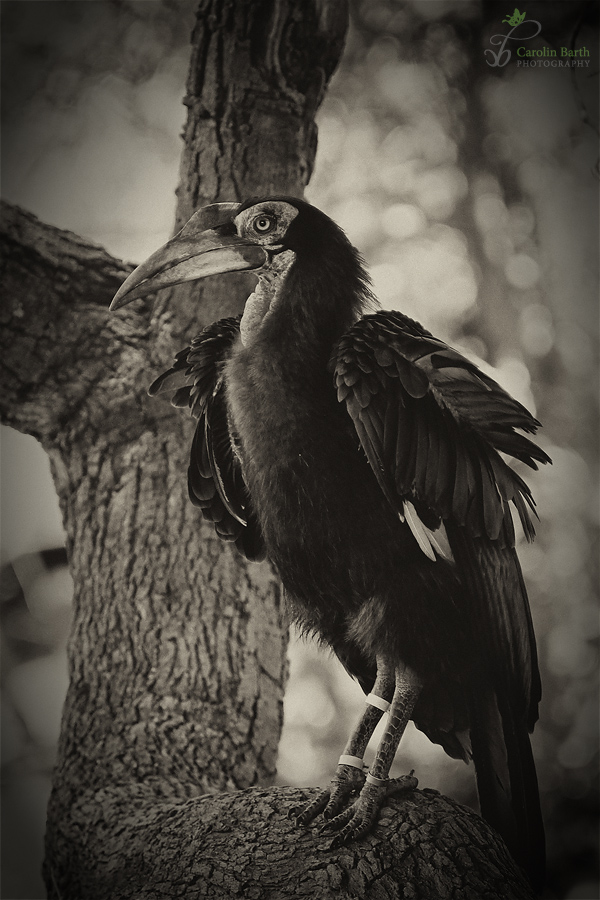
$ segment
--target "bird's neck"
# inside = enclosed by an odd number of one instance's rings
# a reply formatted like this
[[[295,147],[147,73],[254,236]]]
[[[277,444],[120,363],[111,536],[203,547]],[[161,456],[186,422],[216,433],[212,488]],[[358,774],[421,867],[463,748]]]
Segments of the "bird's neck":
[[[240,332],[242,344],[248,348],[252,347],[261,336],[261,332],[268,320],[278,308],[285,293],[288,272],[295,261],[295,254],[289,250],[276,255],[270,265],[261,271],[258,282],[254,291],[247,299],[240,324]]]
[[[369,296],[364,273],[356,259],[349,259],[346,264],[325,259],[300,260],[293,251],[287,250],[277,255],[269,267],[262,272],[257,287],[247,300],[240,326],[242,343],[249,354],[257,360],[264,356],[270,363],[277,359],[285,369],[301,370],[305,379],[312,381],[320,372],[324,375],[334,344],[363,312]]]
[[[347,271],[340,274],[333,266],[320,266],[313,255],[314,266],[302,266],[295,255],[280,254],[278,275],[271,280],[264,279],[247,303],[241,325],[241,342],[236,345],[226,366],[225,379],[230,420],[239,438],[245,471],[253,497],[267,497],[264,508],[271,508],[275,486],[286,482],[294,471],[301,481],[308,471],[306,463],[315,458],[327,432],[335,444],[338,416],[346,417],[338,402],[333,378],[328,366],[335,343],[360,314],[366,292],[365,281],[357,278],[354,284]],[[278,519],[281,506],[287,502],[284,490],[274,520]],[[271,486],[265,487],[265,472]]]

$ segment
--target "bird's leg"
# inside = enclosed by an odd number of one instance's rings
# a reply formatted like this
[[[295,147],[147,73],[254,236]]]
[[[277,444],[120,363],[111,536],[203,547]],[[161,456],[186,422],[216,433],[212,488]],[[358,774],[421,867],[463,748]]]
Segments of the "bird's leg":
[[[395,669],[395,687],[389,714],[389,720],[379,745],[372,765],[360,794],[353,804],[324,827],[340,831],[332,843],[332,847],[336,847],[348,841],[361,837],[371,829],[375,822],[379,811],[386,797],[403,790],[415,790],[418,781],[411,775],[389,780],[389,772],[401,738],[410,719],[421,689],[421,682],[415,672],[405,665]]]
[[[384,713],[389,707],[394,692],[395,682],[394,667],[383,657],[377,656],[377,676],[372,690],[366,699],[366,708],[357,726],[351,735],[339,760],[335,776],[329,789],[323,791],[297,817],[298,824],[307,824],[322,812],[325,819],[331,819],[340,812],[348,798],[359,791],[363,787],[365,780],[363,756],[375,728]]]

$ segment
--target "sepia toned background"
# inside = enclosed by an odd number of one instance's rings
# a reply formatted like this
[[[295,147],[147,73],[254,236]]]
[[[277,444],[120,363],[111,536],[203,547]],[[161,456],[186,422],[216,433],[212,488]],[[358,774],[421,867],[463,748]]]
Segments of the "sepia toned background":
[[[538,636],[544,688],[541,719],[533,738],[548,834],[549,898],[597,898],[598,645],[597,570],[597,209],[598,173],[597,120],[597,3],[539,2],[526,6],[553,44],[590,48],[590,66],[577,68],[488,67],[483,50],[513,5],[472,0],[356,0],[344,58],[320,112],[317,163],[306,197],[336,219],[366,258],[381,305],[403,311],[471,355],[545,424],[540,440],[554,467],[528,475],[541,515],[536,544],[519,547]],[[1,3],[3,52],[2,196],[51,224],[74,231],[127,261],[139,262],[169,237],[173,224],[184,109],[182,103],[195,5],[194,0],[5,0]],[[2,570],[0,620],[2,631],[2,898],[43,897],[40,874],[45,810],[67,679],[65,651],[70,615],[70,588],[60,516],[45,455],[33,439],[2,428]],[[327,653],[292,636],[290,677],[278,769],[281,784],[326,784],[363,700],[361,691]],[[395,765],[398,773],[415,768],[421,784],[475,804],[472,770],[448,758],[414,729],[406,735]]]

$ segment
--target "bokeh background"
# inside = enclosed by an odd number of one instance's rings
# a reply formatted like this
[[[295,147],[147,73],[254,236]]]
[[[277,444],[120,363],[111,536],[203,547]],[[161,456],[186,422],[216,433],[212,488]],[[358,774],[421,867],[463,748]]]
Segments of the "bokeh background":
[[[599,898],[597,875],[598,719],[597,497],[598,69],[597,4],[570,0],[527,4],[528,16],[542,22],[540,41],[590,50],[588,68],[488,67],[482,50],[513,4],[462,0],[355,0],[345,55],[320,112],[318,161],[306,196],[344,227],[367,261],[383,306],[400,309],[470,354],[545,423],[541,443],[554,460],[553,468],[529,475],[541,518],[537,542],[520,547],[538,636],[544,685],[541,719],[533,739],[547,826],[550,876],[547,897]],[[184,111],[183,98],[195,4],[192,0],[2,0],[3,57],[2,195],[47,222],[76,232],[123,259],[139,262],[168,238],[173,224]],[[41,863],[45,811],[66,683],[65,647],[69,628],[71,587],[63,547],[62,525],[45,455],[33,439],[2,428],[2,566],[0,620],[2,631],[2,898],[42,898]],[[362,693],[329,655],[293,637],[278,778],[282,784],[326,784],[362,704]],[[415,767],[421,783],[475,804],[472,769],[449,759],[413,728],[403,741],[397,772]]]

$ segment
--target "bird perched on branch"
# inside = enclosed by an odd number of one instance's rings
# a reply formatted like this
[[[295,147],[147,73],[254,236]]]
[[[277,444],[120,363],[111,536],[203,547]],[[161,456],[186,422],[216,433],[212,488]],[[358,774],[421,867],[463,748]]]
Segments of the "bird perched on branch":
[[[198,421],[189,466],[189,495],[223,539],[231,541],[250,559],[268,557],[282,579],[292,619],[330,647],[367,693],[365,712],[343,751],[333,783],[298,817],[303,824],[322,814],[340,843],[368,832],[388,794],[416,785],[415,778],[389,779],[389,770],[409,719],[453,757],[474,760],[482,814],[501,835],[535,884],[540,885],[544,864],[544,842],[536,777],[528,734],[536,723],[541,692],[534,635],[526,591],[515,551],[511,504],[531,540],[534,504],[529,488],[501,455],[511,456],[534,468],[550,458],[523,433],[534,433],[539,423],[477,366],[400,312],[377,311],[361,259],[340,228],[322,212],[297,198],[275,197],[211,205],[194,214],[182,230],[129,276],[112,301],[114,309],[165,286],[234,270],[255,269],[259,279],[241,317],[224,319],[207,327],[154,383],[149,393],[171,392],[174,405],[189,408]],[[365,774],[362,757],[378,720],[387,712],[387,724],[369,773]]]

